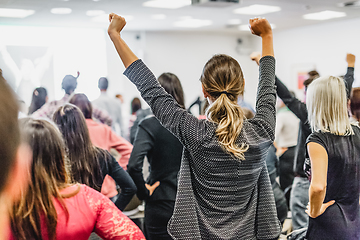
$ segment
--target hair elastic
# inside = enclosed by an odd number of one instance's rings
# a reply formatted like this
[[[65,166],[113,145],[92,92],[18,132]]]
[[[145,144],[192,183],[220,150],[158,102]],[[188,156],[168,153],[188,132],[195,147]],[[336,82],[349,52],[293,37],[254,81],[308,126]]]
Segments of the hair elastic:
[[[223,91],[219,93],[221,94],[219,95],[224,94],[228,95],[230,94],[226,91]]]

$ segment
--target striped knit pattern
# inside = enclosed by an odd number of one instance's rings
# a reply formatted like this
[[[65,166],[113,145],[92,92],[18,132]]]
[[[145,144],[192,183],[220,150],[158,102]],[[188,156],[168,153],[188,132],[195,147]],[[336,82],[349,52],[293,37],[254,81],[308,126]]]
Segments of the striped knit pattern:
[[[230,154],[223,150],[218,141],[215,132],[217,125],[207,120],[199,120],[180,107],[172,97],[160,85],[152,73],[141,60],[137,60],[128,67],[124,73],[137,87],[145,101],[149,104],[154,114],[166,128],[176,136],[184,146],[184,151],[179,176],[178,189],[174,212],[168,226],[168,231],[174,239],[261,239],[274,239],[280,235],[280,226],[277,216],[273,194],[265,163],[265,159],[268,149],[274,138],[276,93],[274,84],[275,80],[275,58],[267,56],[260,60],[260,78],[256,106],[256,116],[250,120],[245,120],[242,130],[237,140],[238,144],[245,143],[249,145],[249,149],[245,154],[245,160],[241,161],[236,159]]]

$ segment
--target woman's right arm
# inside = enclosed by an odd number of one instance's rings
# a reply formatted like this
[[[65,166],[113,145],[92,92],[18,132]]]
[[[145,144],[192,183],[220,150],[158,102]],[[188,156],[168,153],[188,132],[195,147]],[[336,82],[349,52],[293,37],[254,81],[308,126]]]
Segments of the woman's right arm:
[[[261,131],[269,135],[270,139],[274,140],[275,123],[276,115],[275,105],[276,103],[275,74],[275,63],[273,45],[273,36],[271,27],[269,23],[266,19],[256,18],[250,20],[250,25],[252,33],[261,37],[262,39],[262,57],[260,60],[259,76],[260,80],[259,82],[257,95],[256,106],[256,114],[254,118],[248,121],[260,126],[265,131]]]

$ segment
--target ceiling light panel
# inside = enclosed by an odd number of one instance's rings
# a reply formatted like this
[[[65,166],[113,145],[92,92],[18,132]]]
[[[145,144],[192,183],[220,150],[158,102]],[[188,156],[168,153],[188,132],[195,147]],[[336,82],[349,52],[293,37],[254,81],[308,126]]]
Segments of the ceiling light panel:
[[[50,10],[52,14],[70,14],[72,11],[72,9],[68,8],[53,8]]]
[[[143,5],[144,7],[161,8],[171,9],[175,9],[191,5],[191,0],[149,0],[151,1],[144,2]]]
[[[35,12],[34,10],[16,9],[4,8],[0,8],[0,17],[17,18],[24,18],[34,14]]]
[[[233,11],[233,12],[237,14],[252,15],[261,15],[265,14],[270,13],[281,11],[281,8],[277,6],[259,5],[257,4],[246,7],[238,8]]]
[[[175,28],[176,27],[187,28],[198,28],[212,25],[212,21],[210,20],[192,19],[184,19],[179,21],[178,21],[174,23]]]
[[[303,15],[304,20],[305,19],[312,20],[326,20],[336,18],[346,17],[346,13],[345,12],[327,11],[321,11],[323,12],[312,13]]]

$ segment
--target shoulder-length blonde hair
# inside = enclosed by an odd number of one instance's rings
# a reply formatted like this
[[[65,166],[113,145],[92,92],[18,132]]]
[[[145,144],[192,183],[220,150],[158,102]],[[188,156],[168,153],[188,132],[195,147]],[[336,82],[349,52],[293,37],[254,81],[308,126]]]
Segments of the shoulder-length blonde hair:
[[[326,77],[321,77],[315,80],[308,88],[306,96],[306,102],[309,122],[313,131],[319,131],[332,133],[332,134],[345,136],[354,134],[348,117],[347,106],[347,96],[344,81],[340,78],[332,76],[328,76]]]

